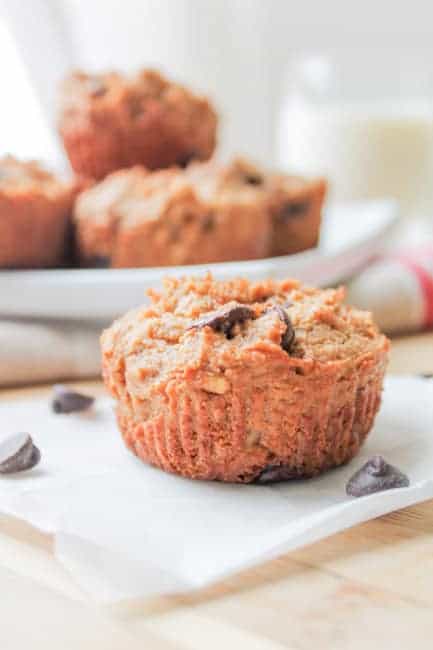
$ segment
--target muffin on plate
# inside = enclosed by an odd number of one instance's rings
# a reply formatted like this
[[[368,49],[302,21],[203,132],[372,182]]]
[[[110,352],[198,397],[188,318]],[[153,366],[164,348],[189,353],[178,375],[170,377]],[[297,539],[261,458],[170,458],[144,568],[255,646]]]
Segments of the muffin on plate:
[[[252,482],[266,483],[294,478],[310,477],[347,462],[355,456],[370,430],[379,407],[389,345],[368,314],[343,305],[344,289],[322,290],[301,286],[295,281],[250,283],[243,278],[220,283],[208,275],[203,278],[168,279],[162,293],[150,292],[150,304],[130,312],[115,322],[102,336],[103,372],[105,383],[117,402],[118,423],[126,445],[142,460],[170,472],[191,478],[247,483]]]
[[[81,194],[76,203],[74,214],[78,252],[84,266],[137,267],[180,265],[252,259],[268,256],[271,239],[271,220],[265,194],[243,167],[236,165],[222,166],[214,162],[189,165],[186,169],[174,168],[149,173],[145,168],[139,166],[115,172],[96,185]]]
[[[33,161],[28,162],[20,161],[10,155],[0,159],[0,268],[38,268],[59,266],[64,262],[74,193],[74,188],[69,184],[63,183],[52,174],[46,171],[37,163]]]
[[[192,159],[204,160],[210,157],[215,148],[217,119],[214,109],[207,100],[194,94],[187,89],[166,79],[155,71],[146,69],[131,78],[114,72],[96,75],[76,72],[67,77],[62,85],[59,130],[72,166],[77,173],[100,179],[114,170],[140,164],[152,169],[162,168],[177,164],[184,165]]]

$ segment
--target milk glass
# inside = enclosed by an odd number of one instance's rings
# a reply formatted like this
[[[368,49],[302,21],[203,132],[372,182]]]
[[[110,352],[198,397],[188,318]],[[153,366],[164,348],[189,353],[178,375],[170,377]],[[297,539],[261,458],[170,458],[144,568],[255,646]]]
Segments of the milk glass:
[[[290,62],[285,83],[285,97],[281,107],[277,143],[279,163],[283,168],[296,170],[308,174],[323,174],[329,178],[332,198],[338,200],[352,200],[368,198],[393,197],[399,200],[403,214],[420,216],[433,215],[433,63],[425,53],[400,50],[366,49],[359,51],[354,50],[338,53],[300,56]]]

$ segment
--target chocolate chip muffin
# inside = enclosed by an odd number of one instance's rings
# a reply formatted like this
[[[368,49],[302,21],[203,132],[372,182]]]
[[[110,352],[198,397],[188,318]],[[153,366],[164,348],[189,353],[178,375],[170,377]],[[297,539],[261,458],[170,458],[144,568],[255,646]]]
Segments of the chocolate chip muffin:
[[[389,342],[378,330],[368,313],[343,305],[344,289],[319,290],[301,286],[296,281],[251,283],[243,279],[217,283],[209,274],[203,278],[169,279],[161,293],[150,292],[150,305],[132,311],[114,323],[102,336],[103,370],[105,383],[117,402],[118,423],[126,444],[139,458],[167,471],[191,478],[250,483],[266,483],[293,478],[310,477],[347,462],[356,454],[370,430],[379,407]]]
[[[74,192],[73,186],[62,182],[35,162],[22,162],[11,156],[0,158],[0,268],[31,268],[52,267],[60,265],[64,262],[67,245],[68,226],[70,221]]]
[[[61,105],[59,123],[59,130],[72,166],[77,173],[99,179],[118,169],[140,164],[152,169],[162,168],[177,164],[182,165],[193,159],[204,160],[210,157],[215,147],[217,118],[211,104],[204,98],[195,95],[187,89],[166,79],[153,70],[142,70],[138,75],[129,77],[113,72],[97,75],[75,72],[64,81],[61,92]]]
[[[271,222],[265,194],[243,167],[234,165],[226,167],[212,162],[189,165],[186,169],[174,168],[150,173],[138,166],[113,173],[101,182],[80,195],[76,203],[74,216],[79,254],[83,264],[88,266],[137,267],[179,265],[252,259],[268,256],[271,239]]]

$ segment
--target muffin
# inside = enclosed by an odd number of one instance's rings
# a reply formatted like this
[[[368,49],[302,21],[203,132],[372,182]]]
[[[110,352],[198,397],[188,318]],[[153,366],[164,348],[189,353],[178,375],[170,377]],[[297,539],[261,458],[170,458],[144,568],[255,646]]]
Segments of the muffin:
[[[186,169],[174,168],[150,173],[140,166],[116,172],[80,195],[76,203],[74,214],[77,244],[82,264],[89,266],[136,267],[179,265],[253,259],[267,256],[271,240],[271,224],[266,198],[263,192],[241,167],[233,165],[226,167],[213,163],[191,164]]]
[[[170,472],[191,478],[248,483],[265,483],[294,478],[310,477],[347,462],[355,456],[370,430],[379,407],[389,345],[368,314],[343,305],[344,289],[320,290],[299,285],[296,281],[250,283],[244,279],[218,283],[208,275],[203,278],[168,279],[162,293],[150,292],[150,304],[130,312],[115,322],[102,336],[103,373],[106,386],[117,401],[118,423],[126,445],[142,460]]]
[[[210,157],[215,148],[217,119],[214,109],[206,99],[195,95],[187,89],[166,79],[153,70],[143,70],[134,77],[127,77],[115,72],[97,75],[92,75],[81,72],[72,73],[63,83],[60,101],[59,131],[72,166],[77,173],[99,179],[118,169],[140,164],[152,169],[164,168],[174,164],[183,165],[193,159],[204,160]]]
[[[74,193],[72,186],[62,182],[35,162],[22,162],[11,156],[0,158],[0,268],[37,268],[58,266],[64,262]]]

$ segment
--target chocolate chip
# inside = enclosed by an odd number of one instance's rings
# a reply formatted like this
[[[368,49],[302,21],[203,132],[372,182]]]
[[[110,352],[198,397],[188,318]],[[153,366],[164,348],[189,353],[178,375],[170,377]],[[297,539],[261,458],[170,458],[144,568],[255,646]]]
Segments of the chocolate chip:
[[[286,329],[282,336],[281,342],[281,346],[286,352],[290,353],[295,337],[295,332],[292,324],[290,318],[285,310],[279,305],[274,305],[269,311],[276,311],[281,321],[286,325]]]
[[[418,376],[425,379],[429,379],[433,378],[433,374],[429,373],[420,373]]]
[[[93,97],[99,97],[104,96],[108,89],[106,85],[102,81],[102,80],[97,77],[88,78],[86,83],[89,94]]]
[[[346,493],[351,496],[359,497],[371,494],[377,492],[395,488],[408,487],[410,482],[407,476],[395,467],[387,463],[382,456],[376,455],[367,461],[349,480],[346,486]]]
[[[39,448],[34,445],[33,444],[33,449],[32,454],[30,460],[30,465],[28,469],[32,468],[35,466],[40,462],[41,458],[41,453],[39,449]]]
[[[292,467],[285,465],[272,465],[272,464],[265,467],[258,476],[254,479],[254,483],[263,484],[270,484],[294,479],[299,478],[298,472]]]
[[[109,268],[111,264],[110,258],[106,256],[95,256],[93,257],[88,259],[87,264],[89,266],[93,268]]]
[[[308,202],[290,202],[285,204],[279,213],[278,217],[280,221],[285,222],[290,220],[290,219],[299,217],[303,215],[308,210],[309,206]]]
[[[204,217],[202,224],[202,231],[205,232],[209,232],[213,230],[215,226],[215,223],[214,218],[212,214],[209,214]]]
[[[208,326],[210,327],[215,331],[224,333],[227,338],[232,338],[232,329],[235,324],[244,322],[246,319],[255,319],[255,311],[244,305],[240,305],[234,307],[224,308],[194,322],[188,329],[201,328]]]
[[[57,414],[66,414],[88,410],[94,404],[94,397],[86,395],[70,390],[66,387],[61,385],[56,385],[53,387],[54,395],[52,401],[52,410]]]
[[[30,469],[39,463],[41,456],[39,449],[34,444],[30,435],[26,433],[19,433],[8,437],[0,443],[0,473],[5,474],[9,474],[21,472]]]
[[[189,163],[193,161],[197,156],[195,152],[190,152],[190,153],[183,155],[178,161],[178,166],[185,168],[189,165]]]
[[[262,185],[264,178],[259,174],[250,173],[245,175],[245,182],[250,185],[257,186]]]

